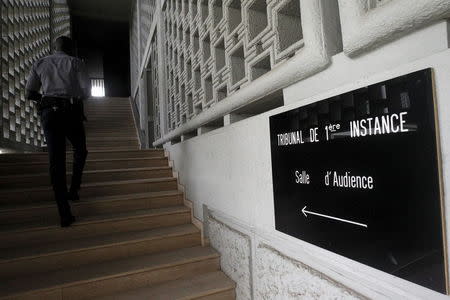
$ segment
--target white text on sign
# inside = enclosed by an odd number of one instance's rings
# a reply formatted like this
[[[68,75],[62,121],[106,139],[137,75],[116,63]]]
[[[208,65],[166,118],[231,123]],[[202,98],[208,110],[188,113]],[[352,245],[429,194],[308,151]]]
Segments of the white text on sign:
[[[301,171],[296,170],[295,173],[295,178],[296,176],[295,182],[298,184],[310,184],[310,175],[305,172],[307,171]]]
[[[374,181],[372,176],[351,175],[351,172],[345,172],[344,174],[340,174],[335,171],[327,171],[324,180],[325,185],[328,186],[347,188],[362,189],[370,189],[370,190],[374,188]]]

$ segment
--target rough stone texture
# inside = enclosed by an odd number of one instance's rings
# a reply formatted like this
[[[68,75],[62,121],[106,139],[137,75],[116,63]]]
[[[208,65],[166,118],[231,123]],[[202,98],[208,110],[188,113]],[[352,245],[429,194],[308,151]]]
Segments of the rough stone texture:
[[[222,270],[237,284],[236,291],[236,299],[240,300],[251,299],[251,274],[250,269],[251,261],[250,257],[251,251],[250,241],[249,237],[232,229],[226,225],[210,217],[208,221],[209,238],[212,247],[216,249],[221,255],[220,261]]]
[[[253,258],[251,254],[252,238],[232,228],[212,216],[208,216],[208,233],[211,246],[221,254],[221,269],[237,283],[236,291],[237,299],[351,299],[366,299],[353,291],[343,286],[324,275],[293,259],[284,255],[266,244],[259,244]],[[252,283],[254,278],[255,287]]]
[[[255,276],[257,283],[255,294],[255,299],[343,299],[347,300],[356,299],[365,299],[348,289],[331,280],[322,274],[297,261],[285,256],[276,250],[264,244],[259,244],[256,250],[255,265]]]

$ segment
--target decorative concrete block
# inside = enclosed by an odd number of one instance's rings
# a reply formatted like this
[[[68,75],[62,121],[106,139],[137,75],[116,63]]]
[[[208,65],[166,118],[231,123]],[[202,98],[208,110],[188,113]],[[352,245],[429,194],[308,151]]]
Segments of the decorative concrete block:
[[[52,13],[52,23],[51,23],[53,42],[57,37],[62,36],[70,36],[70,17],[69,8],[66,0],[53,0]]]
[[[170,134],[164,134],[164,140],[170,140],[170,136],[193,131],[200,127],[229,113],[236,113],[237,109],[245,111],[247,116],[254,115],[276,107],[283,103],[278,97],[274,98],[271,106],[269,96],[286,85],[323,69],[329,62],[329,56],[337,52],[339,48],[340,39],[335,37],[331,39],[329,35],[339,35],[339,27],[333,31],[324,29],[339,25],[336,1],[261,0],[167,0],[162,2],[161,10],[162,22],[166,28],[162,42],[165,52],[164,64],[167,68],[166,76],[167,88],[167,123]],[[192,110],[183,102],[192,96]],[[292,64],[283,71],[278,67],[288,62]],[[176,118],[176,109],[180,110],[180,119]],[[178,82],[176,82],[171,74],[177,74]],[[262,77],[271,82],[262,82]],[[263,99],[265,103],[261,103],[256,100]],[[165,142],[160,139],[157,144]],[[277,72],[271,72],[278,68]]]
[[[0,42],[0,68],[1,72],[0,85],[0,104],[2,112],[0,139],[1,144],[10,147],[29,149],[33,147],[41,147],[44,143],[44,139],[37,110],[34,103],[25,99],[25,88],[26,80],[33,63],[38,59],[50,53],[52,41],[61,35],[70,35],[70,18],[66,0],[53,0],[51,6],[49,0],[19,0],[17,1],[0,1],[0,8],[1,15],[0,24],[0,30],[2,38]]]
[[[251,69],[255,56],[268,49],[273,49],[273,39],[264,43],[257,43],[256,52],[247,47],[248,34],[254,40],[258,36],[262,39],[265,31],[273,26],[269,24],[271,17],[267,17],[268,6],[265,0],[244,1],[230,0],[210,0],[194,1],[184,1],[184,9],[180,10],[176,1],[168,1],[164,13],[164,23],[170,28],[166,31],[167,45],[169,54],[166,58],[170,73],[177,73],[181,74],[178,84],[184,84],[185,88],[183,97],[178,96],[178,89],[169,78],[169,99],[176,101],[187,98],[187,94],[197,94],[194,98],[194,105],[197,109],[186,111],[181,104],[182,114],[189,120],[199,113],[212,106],[237,90],[250,79],[251,70],[256,79],[272,67],[267,58]],[[173,122],[172,118],[168,128],[175,129],[184,123]],[[189,63],[177,64],[178,56]],[[174,114],[169,105],[169,115]],[[273,51],[267,51],[266,55],[272,55]],[[192,84],[194,91],[188,89]],[[270,37],[273,33],[266,33]],[[177,24],[185,24],[181,27]],[[234,36],[229,34],[235,32]]]
[[[140,46],[139,44],[140,49],[141,61],[143,60],[143,56],[147,45],[155,10],[156,10],[156,0],[139,0],[140,9],[139,7],[140,33]]]
[[[132,15],[130,24],[131,28],[130,33],[130,80],[133,87],[138,85],[139,80],[140,76],[139,72],[140,64],[141,59],[139,55],[140,49],[139,38],[140,40],[139,33],[139,27],[140,27],[138,15],[139,13],[139,8],[136,0],[132,9]]]

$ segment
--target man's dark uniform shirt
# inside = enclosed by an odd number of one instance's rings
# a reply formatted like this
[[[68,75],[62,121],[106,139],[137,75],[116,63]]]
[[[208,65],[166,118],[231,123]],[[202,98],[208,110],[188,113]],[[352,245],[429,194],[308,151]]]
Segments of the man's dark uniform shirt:
[[[71,56],[61,51],[58,51],[54,54],[43,58],[34,63],[29,75],[26,86],[28,98],[38,101],[39,110],[48,148],[50,167],[50,175],[61,220],[61,226],[67,226],[74,221],[68,200],[71,194],[77,193],[80,187],[82,173],[87,155],[85,134],[83,120],[82,100],[89,97],[90,91],[90,82],[83,62],[79,59]],[[66,138],[72,143],[74,152],[74,158],[72,178],[70,193],[67,192],[66,175]],[[36,96],[41,91],[42,99]]]

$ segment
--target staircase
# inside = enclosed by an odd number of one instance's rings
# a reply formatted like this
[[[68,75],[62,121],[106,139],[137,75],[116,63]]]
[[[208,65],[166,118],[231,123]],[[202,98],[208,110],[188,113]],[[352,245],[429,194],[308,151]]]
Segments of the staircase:
[[[128,99],[112,98],[103,100],[89,100],[85,103],[87,142],[89,151],[80,194],[81,200],[71,205],[77,220],[70,228],[59,228],[59,221],[48,174],[47,153],[17,154],[0,154],[0,299],[40,299],[53,300],[106,299],[235,299],[235,284],[220,271],[219,256],[211,247],[202,247],[200,230],[191,223],[191,210],[184,205],[183,193],[178,190],[177,181],[162,150],[138,150],[138,142]],[[71,152],[67,157],[70,172]]]

